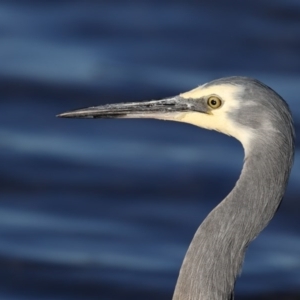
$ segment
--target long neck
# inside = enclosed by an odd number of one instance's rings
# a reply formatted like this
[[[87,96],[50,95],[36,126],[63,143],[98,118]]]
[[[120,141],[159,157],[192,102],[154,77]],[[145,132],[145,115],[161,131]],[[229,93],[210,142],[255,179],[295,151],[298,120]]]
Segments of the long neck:
[[[288,178],[293,157],[293,139],[287,139],[277,136],[271,136],[258,142],[253,149],[247,154],[241,175],[235,187],[231,192],[206,218],[198,229],[190,245],[182,265],[174,294],[173,300],[224,300],[233,299],[233,291],[236,278],[240,271],[246,249],[249,244],[269,222],[274,215],[282,199]],[[271,138],[278,138],[280,143],[269,143]]]

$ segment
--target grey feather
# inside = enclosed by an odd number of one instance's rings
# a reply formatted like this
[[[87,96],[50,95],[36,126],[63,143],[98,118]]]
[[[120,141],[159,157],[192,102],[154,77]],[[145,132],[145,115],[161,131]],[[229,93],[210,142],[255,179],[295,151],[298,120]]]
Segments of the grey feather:
[[[283,197],[293,161],[294,149],[294,129],[291,114],[287,105],[283,99],[270,88],[254,79],[239,77],[230,77],[214,81],[206,85],[230,84],[242,86],[244,91],[239,97],[240,101],[246,102],[237,110],[229,113],[229,117],[236,122],[236,126],[245,126],[253,129],[254,137],[244,163],[243,169],[239,179],[231,193],[211,212],[199,227],[190,245],[181,268],[174,295],[172,300],[181,300],[185,299],[196,300],[224,300],[233,299],[233,291],[236,279],[240,271],[243,262],[246,249],[249,244],[269,222],[274,215]]]

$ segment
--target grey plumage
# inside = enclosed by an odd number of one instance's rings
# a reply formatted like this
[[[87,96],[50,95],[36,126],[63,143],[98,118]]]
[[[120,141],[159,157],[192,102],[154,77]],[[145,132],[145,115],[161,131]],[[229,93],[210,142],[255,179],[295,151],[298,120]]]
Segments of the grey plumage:
[[[214,129],[232,135],[241,140],[245,150],[245,156],[244,165],[239,179],[231,192],[207,217],[199,227],[190,245],[182,265],[173,297],[174,300],[224,300],[233,299],[233,291],[236,278],[240,271],[247,246],[272,219],[283,197],[293,161],[294,149],[294,131],[292,119],[288,106],[282,98],[270,88],[257,80],[243,77],[229,77],[212,81],[196,89],[176,97],[155,101],[126,104],[118,104],[89,108],[61,114],[62,117],[149,117],[186,122],[210,129]],[[208,105],[208,100],[212,95],[218,97],[223,105],[215,109]]]
[[[246,126],[255,130],[253,141],[246,157],[241,175],[233,190],[207,217],[197,231],[184,260],[174,295],[174,300],[185,299],[231,299],[236,278],[239,273],[247,246],[269,222],[275,213],[282,199],[290,172],[293,160],[294,146],[294,132],[291,115],[287,105],[281,97],[271,89],[258,81],[253,79],[246,79],[238,77],[231,77],[209,83],[215,85],[225,83],[236,85],[243,84],[244,91],[239,97],[239,101],[247,102],[247,110],[239,109],[230,113],[230,117],[236,122],[236,126]],[[200,295],[189,298],[184,295]]]

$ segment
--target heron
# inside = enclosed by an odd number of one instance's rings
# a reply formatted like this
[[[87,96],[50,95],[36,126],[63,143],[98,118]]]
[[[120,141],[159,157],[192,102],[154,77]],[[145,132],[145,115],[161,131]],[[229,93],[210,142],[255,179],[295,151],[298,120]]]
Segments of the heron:
[[[198,228],[190,244],[180,269],[172,300],[232,300],[234,296],[234,288],[237,277],[240,273],[248,245],[267,225],[277,211],[284,195],[293,162],[295,133],[291,113],[287,103],[272,88],[253,78],[234,76],[214,80],[179,95],[159,100],[102,105],[61,113],[58,117],[75,118],[151,118],[189,123],[210,130],[215,130],[235,138],[240,141],[244,149],[244,162],[240,176],[231,192],[211,211]]]

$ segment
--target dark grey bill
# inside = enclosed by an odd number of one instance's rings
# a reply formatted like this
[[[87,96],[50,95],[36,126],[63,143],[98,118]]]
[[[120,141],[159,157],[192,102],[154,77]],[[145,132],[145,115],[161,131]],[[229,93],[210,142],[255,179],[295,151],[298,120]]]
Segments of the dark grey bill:
[[[140,102],[109,104],[101,106],[90,107],[73,111],[67,112],[57,115],[57,117],[72,118],[115,118],[128,116],[133,115],[143,115],[159,113],[185,112],[190,111],[198,111],[203,113],[207,113],[207,107],[203,101],[201,101],[202,99],[197,100],[193,99],[186,99],[179,96],[174,97],[161,100],[157,100]]]

